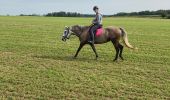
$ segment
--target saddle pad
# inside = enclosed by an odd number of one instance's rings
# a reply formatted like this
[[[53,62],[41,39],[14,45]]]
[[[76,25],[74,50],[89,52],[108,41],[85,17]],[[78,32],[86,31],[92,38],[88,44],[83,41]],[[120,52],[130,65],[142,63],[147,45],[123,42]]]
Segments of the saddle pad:
[[[98,28],[100,29],[97,29],[96,33],[96,37],[98,37],[103,33],[103,29],[102,28]]]

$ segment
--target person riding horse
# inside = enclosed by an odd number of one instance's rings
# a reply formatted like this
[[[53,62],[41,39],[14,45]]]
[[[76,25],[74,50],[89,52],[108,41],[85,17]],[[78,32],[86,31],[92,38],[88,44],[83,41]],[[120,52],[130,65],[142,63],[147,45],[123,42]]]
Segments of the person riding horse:
[[[136,50],[137,48],[132,46],[128,41],[127,33],[124,28],[119,27],[109,26],[100,30],[103,30],[99,32],[97,29],[101,27],[102,23],[102,16],[99,12],[99,8],[96,6],[92,9],[96,12],[96,16],[92,23],[94,24],[91,26],[87,26],[73,25],[69,27],[66,26],[63,33],[62,38],[63,41],[65,41],[70,38],[71,35],[76,35],[79,39],[80,43],[75,55],[74,56],[75,59],[78,55],[80,51],[84,46],[84,45],[89,44],[92,48],[95,54],[97,60],[98,56],[94,43],[95,44],[101,44],[106,43],[110,41],[111,41],[116,51],[116,55],[115,56],[114,61],[117,61],[119,57],[123,60],[124,59],[122,55],[124,46],[120,43],[120,39],[124,43],[126,47]],[[100,33],[100,35],[96,34],[96,36],[93,35],[95,35],[94,31],[97,30],[97,33]],[[91,35],[90,37],[88,36]],[[94,40],[95,37],[95,42]]]
[[[102,27],[102,14],[99,13],[99,9],[96,5],[95,7],[94,5],[93,10],[96,14],[95,18],[92,22],[92,25],[89,32],[90,34],[88,41],[89,43],[93,43],[94,44],[95,31],[99,28]]]

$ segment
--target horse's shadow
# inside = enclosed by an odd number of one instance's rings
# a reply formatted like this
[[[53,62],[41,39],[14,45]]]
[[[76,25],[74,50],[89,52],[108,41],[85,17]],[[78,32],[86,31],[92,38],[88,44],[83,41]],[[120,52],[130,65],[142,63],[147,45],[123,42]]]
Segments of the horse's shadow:
[[[51,55],[34,55],[33,57],[37,58],[46,59],[58,60],[67,61],[75,61],[84,62],[88,62],[89,63],[94,62],[98,63],[102,62],[106,63],[105,62],[109,63],[113,63],[113,60],[106,59],[102,59],[98,58],[99,59],[84,57],[79,57],[75,58],[72,56],[65,56]]]

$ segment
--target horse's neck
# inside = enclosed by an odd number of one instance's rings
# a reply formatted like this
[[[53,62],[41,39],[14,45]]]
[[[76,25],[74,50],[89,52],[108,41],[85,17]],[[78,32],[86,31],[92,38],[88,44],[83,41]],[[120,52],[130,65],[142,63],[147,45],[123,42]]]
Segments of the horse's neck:
[[[82,34],[88,32],[89,32],[90,28],[90,26],[84,26],[82,29]]]
[[[77,38],[78,37],[81,37],[81,35],[86,34],[89,32],[90,26],[83,26],[82,29],[82,31],[78,33],[76,33]]]

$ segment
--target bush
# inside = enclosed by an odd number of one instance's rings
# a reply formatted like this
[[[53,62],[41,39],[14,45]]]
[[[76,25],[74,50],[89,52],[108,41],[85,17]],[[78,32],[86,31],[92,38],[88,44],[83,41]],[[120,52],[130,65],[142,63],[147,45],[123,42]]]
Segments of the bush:
[[[163,18],[167,17],[167,14],[165,12],[161,14],[162,19]]]
[[[169,16],[168,14],[167,19],[170,19],[170,15]]]

